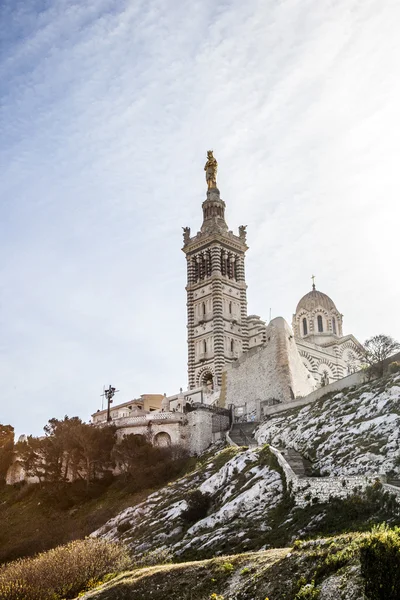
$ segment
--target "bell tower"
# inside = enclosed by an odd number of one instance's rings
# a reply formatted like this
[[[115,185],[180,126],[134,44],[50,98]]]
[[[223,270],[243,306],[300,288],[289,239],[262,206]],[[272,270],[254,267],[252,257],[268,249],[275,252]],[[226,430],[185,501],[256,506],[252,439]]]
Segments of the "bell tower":
[[[207,196],[202,205],[203,213],[203,222],[199,232],[191,237],[189,227],[183,228],[184,245],[182,249],[187,258],[187,308],[188,320],[187,329],[189,390],[202,385],[215,389],[221,385],[221,374],[225,364],[233,361],[248,349],[247,302],[245,275],[246,227],[241,225],[237,236],[229,231],[225,219],[225,202],[221,199],[216,179],[218,165],[212,151],[208,151],[205,168],[207,185]]]

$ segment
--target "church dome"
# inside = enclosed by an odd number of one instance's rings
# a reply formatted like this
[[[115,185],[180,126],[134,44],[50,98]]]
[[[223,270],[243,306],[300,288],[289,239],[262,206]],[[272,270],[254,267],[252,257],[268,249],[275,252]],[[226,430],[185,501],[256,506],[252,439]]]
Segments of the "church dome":
[[[302,297],[298,304],[296,308],[296,314],[303,309],[307,311],[313,311],[316,307],[320,307],[325,309],[328,311],[334,310],[334,311],[338,312],[334,302],[330,297],[323,293],[315,289],[314,289]]]
[[[323,345],[332,341],[343,335],[342,322],[342,316],[332,299],[327,295],[315,289],[314,283],[312,290],[302,297],[297,305],[295,313],[293,316],[292,327],[296,338],[305,338],[313,344]]]

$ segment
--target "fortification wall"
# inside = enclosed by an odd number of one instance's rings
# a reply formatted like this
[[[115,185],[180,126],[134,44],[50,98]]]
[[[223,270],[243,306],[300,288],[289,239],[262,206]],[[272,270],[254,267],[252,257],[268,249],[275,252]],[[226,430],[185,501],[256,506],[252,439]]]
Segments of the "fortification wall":
[[[290,408],[300,407],[311,404],[320,398],[332,392],[338,391],[361,384],[365,382],[365,375],[364,371],[359,371],[333,382],[326,386],[316,389],[303,398],[298,398],[291,402],[289,407],[287,404],[277,404],[273,406],[269,406],[263,405],[262,412],[264,417],[274,415],[289,409]]]
[[[205,450],[213,441],[213,412],[206,410],[197,410],[187,414],[188,422],[188,447],[191,454],[199,454]]]
[[[279,317],[270,322],[266,330],[266,342],[263,346],[255,348],[244,354],[226,368],[226,389],[224,401],[225,406],[233,405],[237,407],[246,406],[246,415],[254,415],[255,419],[260,420],[260,403],[277,401],[290,403],[298,396],[305,396],[315,389],[315,381],[301,361],[291,329],[283,318]]]
[[[298,477],[294,472],[283,456],[277,449],[270,446],[271,450],[276,457],[285,475],[288,485],[290,484],[291,492],[295,502],[296,506],[303,507],[317,501],[323,503],[329,502],[330,498],[344,498],[353,495],[357,492],[363,492],[368,487],[374,484],[377,480],[381,482],[385,489],[390,488],[394,490],[387,490],[397,495],[400,502],[400,489],[386,484],[386,476],[382,474],[352,476],[330,477]]]
[[[285,411],[289,408],[301,407],[312,403],[326,395],[333,392],[337,392],[350,387],[361,385],[367,381],[366,371],[360,370],[343,378],[333,382],[323,387],[318,388],[302,398],[298,398],[291,402],[289,407],[287,404],[278,404],[271,406],[267,406],[264,402],[262,406],[262,413],[261,418],[271,416]],[[400,352],[384,360],[383,363],[386,368],[391,362],[400,361]]]

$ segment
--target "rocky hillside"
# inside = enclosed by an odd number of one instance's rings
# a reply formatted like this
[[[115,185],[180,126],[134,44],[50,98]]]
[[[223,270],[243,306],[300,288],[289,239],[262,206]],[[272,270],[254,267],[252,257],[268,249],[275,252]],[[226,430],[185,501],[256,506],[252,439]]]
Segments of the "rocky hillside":
[[[270,418],[257,429],[256,438],[260,444],[267,442],[277,447],[293,448],[311,460],[314,471],[323,475],[352,475],[368,473],[385,473],[395,479],[400,479],[400,373],[365,384],[361,386],[325,396],[311,405],[291,410]]]
[[[280,473],[269,453],[260,449],[253,450],[229,447],[218,453],[214,452],[204,458],[194,472],[157,492],[149,496],[145,502],[124,511],[109,521],[94,534],[113,540],[121,539],[130,545],[136,554],[159,548],[167,548],[175,555],[221,554],[227,551],[248,549],[254,547],[253,539],[271,528],[268,524],[270,511],[281,502],[283,497],[283,486]],[[188,494],[195,489],[210,496],[212,507],[208,515],[191,524],[182,520],[182,513],[188,506],[187,502]]]
[[[137,556],[161,547],[180,559],[203,558],[217,555],[282,546],[299,537],[343,531],[347,528],[364,529],[371,523],[386,520],[398,523],[398,509],[376,490],[352,504],[351,500],[337,500],[329,505],[318,504],[301,509],[293,506],[282,470],[268,448],[261,445],[254,449],[229,447],[218,452],[214,449],[201,459],[193,472],[148,497],[144,502],[126,509],[98,530],[93,535],[126,542]],[[332,475],[387,472],[395,479],[400,475],[400,377],[397,375],[319,400],[314,405],[290,411],[271,419],[259,427],[257,437],[260,444],[267,442],[279,447],[287,446],[295,448],[312,461],[312,468],[315,473]],[[191,522],[181,516],[187,508],[189,496],[195,489],[209,496],[210,504],[207,512]]]

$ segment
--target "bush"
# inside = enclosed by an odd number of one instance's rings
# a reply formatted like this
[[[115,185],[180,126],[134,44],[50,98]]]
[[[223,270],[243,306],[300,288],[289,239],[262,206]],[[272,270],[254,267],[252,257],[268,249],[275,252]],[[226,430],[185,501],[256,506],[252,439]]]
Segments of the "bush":
[[[193,523],[198,521],[206,517],[211,501],[209,494],[204,494],[199,490],[195,490],[191,492],[190,491],[187,501],[188,508],[181,513],[181,518],[185,521],[189,523]]]
[[[400,362],[396,361],[392,361],[388,366],[388,369],[389,373],[394,374],[400,372]]]
[[[132,523],[129,521],[125,521],[118,524],[117,529],[118,533],[124,533],[130,530],[132,526]]]
[[[21,559],[7,564],[0,568],[0,600],[57,600],[74,598],[81,592],[99,583],[104,576],[109,573],[123,570],[130,565],[130,558],[124,546],[100,539],[92,539],[88,538],[62,546],[28,559]]]
[[[361,572],[365,580],[365,590],[367,597],[373,600],[398,600],[400,597],[400,528],[390,529],[384,524],[376,527],[372,532],[362,543],[360,549]]]
[[[302,586],[298,593],[296,594],[295,599],[296,600],[317,600],[320,596],[320,591],[319,589],[315,587],[315,583],[313,581],[312,583]]]

